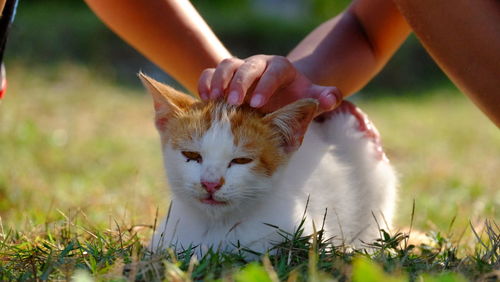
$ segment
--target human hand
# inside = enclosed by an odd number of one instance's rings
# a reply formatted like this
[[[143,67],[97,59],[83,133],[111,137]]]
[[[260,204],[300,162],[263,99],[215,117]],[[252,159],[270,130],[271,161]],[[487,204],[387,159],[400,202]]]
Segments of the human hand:
[[[224,96],[229,104],[240,105],[246,102],[252,107],[260,109],[265,112],[270,112],[302,98],[315,98],[319,103],[318,114],[334,109],[342,101],[342,93],[335,87],[330,87],[313,84],[308,78],[298,71],[288,59],[281,56],[257,55],[245,59],[231,58],[225,59],[215,68],[205,69],[201,74],[198,85],[198,90],[202,100],[216,99]]]

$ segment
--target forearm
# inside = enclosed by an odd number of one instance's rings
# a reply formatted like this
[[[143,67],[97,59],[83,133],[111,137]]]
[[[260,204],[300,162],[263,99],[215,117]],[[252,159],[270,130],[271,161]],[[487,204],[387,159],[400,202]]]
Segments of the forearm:
[[[3,11],[3,9],[5,5],[6,0],[0,0],[0,17]]]
[[[315,83],[325,85],[335,85],[347,96],[360,89],[380,71],[408,35],[410,30],[406,23],[392,2],[383,0],[362,0],[354,2],[349,9],[335,18],[321,25],[305,38],[288,56],[295,66]],[[380,11],[380,13],[373,12],[374,9]],[[378,17],[370,16],[376,13]]]
[[[223,59],[231,55],[221,43],[196,11],[189,1],[162,0],[164,1],[152,0],[85,0],[95,13],[116,33],[132,46],[165,71],[171,75],[193,93],[196,93],[198,79],[201,73],[205,68],[214,67]]]
[[[468,95],[471,100],[500,127],[500,2],[496,0],[482,0],[478,1],[464,0],[445,1],[425,0],[414,1],[410,0],[395,0],[402,13],[406,18],[420,40],[433,58],[456,85]]]
[[[346,12],[324,23],[307,36],[288,56],[294,65],[314,83],[322,85],[334,85],[340,89],[344,96],[348,96],[362,87],[371,79],[380,67],[377,68],[377,61],[365,37],[362,33],[354,16],[350,12]]]

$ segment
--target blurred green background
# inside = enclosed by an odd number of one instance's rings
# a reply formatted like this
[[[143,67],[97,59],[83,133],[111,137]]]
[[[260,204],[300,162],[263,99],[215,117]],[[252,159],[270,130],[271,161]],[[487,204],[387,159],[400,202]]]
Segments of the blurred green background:
[[[21,0],[17,18],[9,39],[8,60],[23,61],[30,65],[53,66],[62,62],[71,61],[91,67],[106,77],[127,84],[138,85],[134,75],[138,69],[158,72],[149,62],[118,38],[100,22],[81,0]],[[351,1],[345,0],[330,1],[326,0],[293,0],[289,1],[247,0],[236,1],[226,0],[213,0],[209,1],[198,0],[192,1],[229,50],[235,55],[242,58],[259,53],[286,55],[305,35],[322,22],[341,12]],[[366,90],[384,93],[388,90],[417,90],[450,84],[447,79],[429,57],[415,38],[412,36],[384,70],[370,84]]]
[[[9,86],[8,92],[0,107],[0,215],[4,226],[25,230],[42,229],[66,217],[77,217],[88,224],[112,228],[114,220],[127,226],[135,224],[152,224],[157,210],[163,215],[168,204],[158,138],[153,128],[151,102],[140,86],[135,74],[140,69],[164,80],[172,82],[153,65],[120,40],[99,21],[81,0],[21,0],[17,17],[9,39],[6,57]],[[425,231],[432,229],[446,230],[456,216],[454,232],[460,235],[470,220],[477,227],[486,218],[499,219],[500,194],[498,173],[500,169],[500,135],[498,130],[448,81],[412,35],[388,65],[362,92],[352,97],[371,117],[380,130],[386,150],[401,177],[398,226],[410,225],[412,202],[416,201],[415,225]],[[193,2],[231,52],[240,57],[261,53],[284,55],[318,24],[342,10],[350,1],[306,1],[264,1],[198,0]]]

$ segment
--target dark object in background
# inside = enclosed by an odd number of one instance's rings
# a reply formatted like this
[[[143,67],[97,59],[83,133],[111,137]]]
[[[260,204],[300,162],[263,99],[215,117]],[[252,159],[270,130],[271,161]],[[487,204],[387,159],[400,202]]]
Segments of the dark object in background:
[[[9,29],[14,18],[16,9],[18,2],[18,0],[7,0],[3,10],[1,14],[0,21],[0,62],[3,62],[3,57],[7,39]]]
[[[3,97],[6,91],[7,84],[6,77],[5,68],[3,64],[3,58],[7,40],[9,30],[13,21],[18,2],[18,0],[7,0],[3,10],[1,14],[0,21],[0,61],[1,65],[0,76],[0,99]]]

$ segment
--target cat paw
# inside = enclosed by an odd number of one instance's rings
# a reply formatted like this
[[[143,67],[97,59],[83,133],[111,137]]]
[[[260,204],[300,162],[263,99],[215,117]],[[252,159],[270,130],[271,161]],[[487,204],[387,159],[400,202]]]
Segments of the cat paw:
[[[357,126],[356,130],[363,133],[362,136],[369,140],[374,145],[375,155],[377,159],[383,161],[387,162],[389,161],[384,152],[382,147],[380,135],[377,129],[364,112],[352,103],[348,101],[343,101],[340,106],[333,110],[322,114],[317,117],[315,121],[321,123],[331,119],[338,115],[343,115],[347,114],[355,118],[357,122]]]

